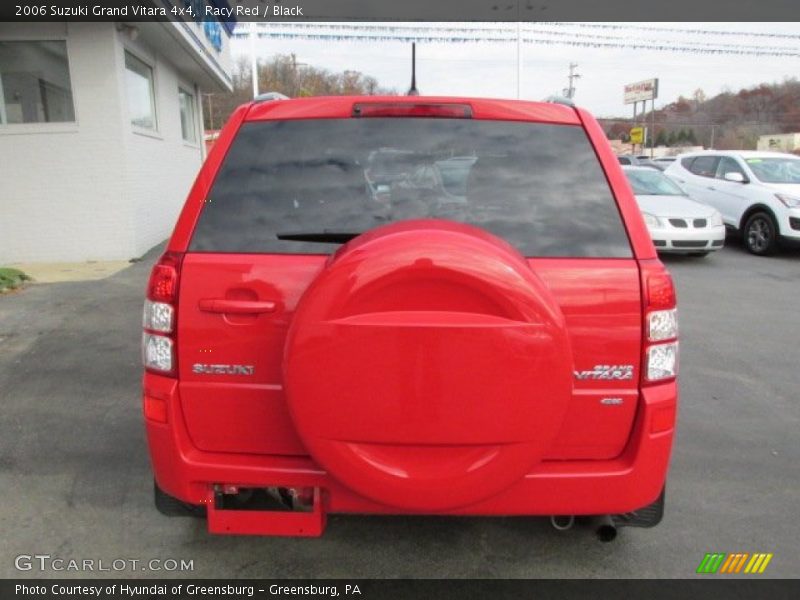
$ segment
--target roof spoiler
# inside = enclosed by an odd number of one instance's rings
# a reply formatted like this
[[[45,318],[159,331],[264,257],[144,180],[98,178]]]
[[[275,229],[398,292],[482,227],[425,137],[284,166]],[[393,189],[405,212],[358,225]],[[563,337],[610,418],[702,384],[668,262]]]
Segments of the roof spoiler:
[[[267,101],[284,100],[289,99],[289,97],[281,93],[273,91],[260,94],[253,99],[253,103],[259,103]]]
[[[571,107],[575,107],[574,102],[569,98],[562,96],[554,95],[546,97],[545,102],[550,103],[566,105]]]

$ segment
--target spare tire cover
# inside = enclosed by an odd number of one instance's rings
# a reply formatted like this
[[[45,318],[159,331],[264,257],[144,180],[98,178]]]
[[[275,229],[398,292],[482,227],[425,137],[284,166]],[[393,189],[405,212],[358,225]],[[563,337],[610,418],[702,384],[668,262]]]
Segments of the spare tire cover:
[[[448,221],[426,220],[395,223],[372,230],[339,249],[300,300],[287,337],[284,368],[286,394],[296,429],[311,455],[337,480],[373,501],[408,510],[441,511],[468,505],[500,492],[525,475],[540,460],[561,426],[572,391],[572,358],[564,317],[550,292],[519,253],[507,243],[478,228]]]

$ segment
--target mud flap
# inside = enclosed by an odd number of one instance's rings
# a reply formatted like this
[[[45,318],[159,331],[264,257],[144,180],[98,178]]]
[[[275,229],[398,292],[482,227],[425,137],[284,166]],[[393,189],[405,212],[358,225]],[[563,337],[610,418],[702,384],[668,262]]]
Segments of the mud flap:
[[[613,516],[613,522],[618,527],[624,526],[650,528],[659,524],[663,518],[665,502],[665,488],[663,488],[661,493],[655,502],[638,510]]]
[[[206,515],[206,509],[204,505],[197,506],[183,502],[171,496],[162,490],[154,480],[154,502],[157,509],[162,515],[170,517],[192,517],[201,518]]]

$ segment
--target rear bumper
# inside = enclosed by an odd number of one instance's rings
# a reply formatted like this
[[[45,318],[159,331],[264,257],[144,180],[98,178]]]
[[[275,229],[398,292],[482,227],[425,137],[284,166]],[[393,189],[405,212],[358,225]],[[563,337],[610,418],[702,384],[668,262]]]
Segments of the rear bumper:
[[[618,514],[639,509],[655,501],[664,486],[673,441],[677,402],[677,386],[673,382],[643,389],[630,439],[623,453],[613,460],[571,461],[546,461],[538,464],[528,475],[499,494],[475,504],[435,513],[457,515],[489,515]],[[145,395],[165,400],[167,407],[167,424],[145,419],[147,435],[155,479],[165,492],[185,502],[210,506],[210,515],[217,519],[222,511],[213,511],[213,485],[218,484],[246,487],[298,487],[319,489],[319,512],[356,513],[395,514],[407,511],[376,503],[355,493],[339,483],[308,457],[291,457],[203,452],[194,447],[186,430],[174,380],[148,374],[145,378]],[[252,533],[266,533],[254,524]],[[298,533],[276,530],[268,533]]]

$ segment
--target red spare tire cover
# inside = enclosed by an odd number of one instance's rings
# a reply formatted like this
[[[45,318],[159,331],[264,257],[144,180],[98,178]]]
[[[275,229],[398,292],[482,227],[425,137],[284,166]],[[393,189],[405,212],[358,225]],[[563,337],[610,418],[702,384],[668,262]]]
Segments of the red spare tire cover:
[[[572,356],[563,314],[547,288],[515,248],[479,228],[447,221],[425,220],[388,224],[358,237],[337,251],[300,300],[287,338],[284,369],[286,394],[294,423],[309,452],[334,478],[362,495],[383,504],[418,511],[441,511],[468,505],[498,493],[523,477],[542,457],[561,426],[572,391]]]

